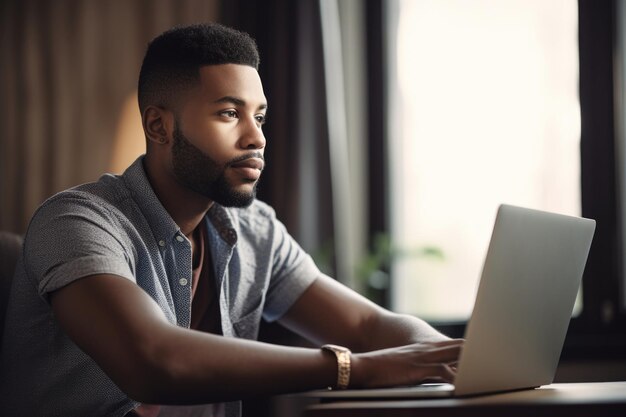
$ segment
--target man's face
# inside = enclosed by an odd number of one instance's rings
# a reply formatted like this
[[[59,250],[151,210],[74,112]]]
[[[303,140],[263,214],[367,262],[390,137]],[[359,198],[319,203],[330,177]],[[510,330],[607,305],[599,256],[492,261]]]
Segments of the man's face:
[[[176,118],[173,134],[172,157],[173,174],[179,184],[225,206],[245,207],[252,203],[255,196],[256,188],[264,164],[263,155],[265,140],[262,130],[267,106],[260,79],[255,68],[241,65],[229,64],[206,66],[200,69],[200,86],[192,91]]]

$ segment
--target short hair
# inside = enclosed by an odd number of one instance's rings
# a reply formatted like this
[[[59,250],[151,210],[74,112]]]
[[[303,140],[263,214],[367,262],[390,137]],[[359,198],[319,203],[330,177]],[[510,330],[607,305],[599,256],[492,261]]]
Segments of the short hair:
[[[175,27],[154,38],[149,44],[140,71],[138,86],[138,94],[139,106],[142,113],[148,105],[170,106],[177,93],[186,89],[199,81],[199,70],[203,65],[238,64],[250,66],[258,70],[259,62],[259,56],[257,46],[254,40],[247,34],[219,24],[212,23]]]

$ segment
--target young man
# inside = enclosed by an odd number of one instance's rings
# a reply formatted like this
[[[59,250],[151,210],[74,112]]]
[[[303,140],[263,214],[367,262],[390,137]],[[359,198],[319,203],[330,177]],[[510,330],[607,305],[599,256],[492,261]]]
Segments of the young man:
[[[385,311],[320,272],[275,217],[271,208],[255,199],[255,188],[264,166],[265,139],[262,129],[268,107],[257,70],[259,61],[255,42],[246,35],[219,25],[199,25],[169,30],[150,43],[139,78],[139,102],[148,151],[120,176],[105,175],[97,182],[80,186],[52,197],[39,208],[30,224],[10,296],[2,355],[1,400],[7,416],[174,415],[177,405],[206,405],[194,408],[195,415],[239,415],[241,398],[331,387],[379,387],[415,383],[428,379],[452,380],[462,342],[446,338],[419,319]],[[254,341],[261,319],[276,320],[316,343],[341,345],[314,349],[275,346]]]

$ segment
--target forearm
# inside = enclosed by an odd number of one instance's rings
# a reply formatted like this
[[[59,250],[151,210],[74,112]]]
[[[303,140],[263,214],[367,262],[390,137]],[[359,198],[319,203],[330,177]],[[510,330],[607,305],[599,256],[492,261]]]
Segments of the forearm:
[[[298,301],[280,321],[286,327],[317,344],[332,343],[346,346],[354,352],[363,352],[415,343],[450,340],[434,329],[424,321],[412,316],[396,314],[382,308],[328,277],[322,276],[301,296]]]
[[[337,366],[335,358],[316,349],[287,348],[239,339],[228,338],[186,329],[170,324],[157,304],[148,295],[127,279],[110,275],[98,275],[76,281],[52,294],[51,299],[54,315],[66,334],[130,397],[141,402],[161,404],[196,404],[225,401],[255,396],[320,388],[334,384],[337,376]]]
[[[318,349],[293,348],[218,336],[172,327],[165,329],[158,346],[150,349],[141,384],[132,388],[130,395],[143,402],[165,404],[192,404],[225,401],[322,388],[335,384],[337,376],[336,359]]]
[[[437,342],[449,340],[449,338],[436,330],[423,320],[413,316],[394,313],[384,310],[373,316],[364,323],[364,328],[361,333],[369,335],[363,341],[362,351],[368,351],[406,345],[415,343],[432,342]]]

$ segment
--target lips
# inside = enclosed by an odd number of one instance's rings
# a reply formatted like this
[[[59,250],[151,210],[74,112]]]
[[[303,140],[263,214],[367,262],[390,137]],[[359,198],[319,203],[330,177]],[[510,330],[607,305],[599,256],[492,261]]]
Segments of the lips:
[[[264,166],[264,162],[262,159],[258,158],[250,158],[233,164],[232,163],[231,167],[236,168],[248,168],[260,170],[263,170]]]
[[[259,158],[253,157],[234,163],[229,166],[237,172],[238,172],[242,179],[247,182],[252,182],[258,180],[264,167],[264,161]]]

